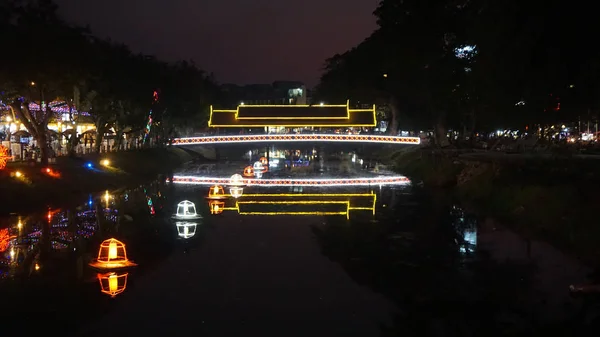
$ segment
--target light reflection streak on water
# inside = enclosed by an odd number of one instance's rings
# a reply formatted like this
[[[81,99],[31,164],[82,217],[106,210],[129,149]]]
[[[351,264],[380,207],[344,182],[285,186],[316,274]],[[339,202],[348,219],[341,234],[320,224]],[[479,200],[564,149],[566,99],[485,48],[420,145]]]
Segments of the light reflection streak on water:
[[[104,192],[93,195],[89,194],[79,206],[71,207],[64,209],[53,209],[24,216],[12,216],[0,219],[0,238],[2,233],[7,232],[6,251],[0,253],[0,279],[15,276],[21,273],[37,272],[43,269],[37,258],[30,258],[34,255],[39,255],[39,249],[45,241],[48,252],[57,252],[76,251],[79,245],[77,241],[82,239],[86,240],[95,236],[103,223],[110,227],[117,229],[121,216],[117,208],[123,207],[123,203],[131,198],[141,202],[147,212],[152,212],[154,207],[148,208],[147,202],[149,198],[153,198],[156,191],[152,189],[153,182],[147,189],[142,186],[116,194],[111,194]],[[107,201],[106,195],[110,195]],[[161,196],[159,191],[157,196]]]

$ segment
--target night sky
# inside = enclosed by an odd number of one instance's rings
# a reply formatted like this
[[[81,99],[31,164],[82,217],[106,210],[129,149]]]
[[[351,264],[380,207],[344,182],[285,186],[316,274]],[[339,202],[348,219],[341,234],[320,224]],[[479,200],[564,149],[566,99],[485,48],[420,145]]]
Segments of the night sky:
[[[62,15],[70,22],[83,25],[89,24],[94,34],[127,44],[135,52],[155,55],[159,58],[168,61],[180,59],[194,60],[200,68],[214,73],[219,83],[269,83],[276,80],[298,80],[304,82],[310,87],[317,83],[325,59],[355,46],[370,34],[376,27],[375,18],[372,13],[380,0],[309,0],[297,1],[275,0],[203,0],[56,0]]]

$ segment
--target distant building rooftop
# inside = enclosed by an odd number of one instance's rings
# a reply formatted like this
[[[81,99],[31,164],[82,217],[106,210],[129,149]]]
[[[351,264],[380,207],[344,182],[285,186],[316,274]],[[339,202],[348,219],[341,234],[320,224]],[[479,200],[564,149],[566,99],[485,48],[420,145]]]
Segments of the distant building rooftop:
[[[373,127],[376,125],[375,106],[370,109],[350,109],[349,102],[344,105],[240,105],[234,110],[218,110],[211,108],[209,122],[209,127],[259,127],[272,126],[295,127]]]

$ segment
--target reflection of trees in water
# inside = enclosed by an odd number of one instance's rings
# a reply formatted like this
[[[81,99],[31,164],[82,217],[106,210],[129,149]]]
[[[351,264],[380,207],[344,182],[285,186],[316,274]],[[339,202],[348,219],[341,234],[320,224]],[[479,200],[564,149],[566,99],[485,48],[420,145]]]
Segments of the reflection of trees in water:
[[[468,259],[461,251],[464,229],[456,227],[456,223],[445,205],[420,200],[412,211],[403,206],[379,216],[377,223],[352,220],[345,222],[330,217],[326,226],[312,228],[325,255],[342,265],[351,277],[359,283],[368,286],[392,300],[399,306],[393,326],[384,329],[384,336],[501,336],[532,332],[534,324],[522,303],[525,293],[531,291],[530,284],[533,268],[525,265],[493,262],[481,252],[476,252]]]

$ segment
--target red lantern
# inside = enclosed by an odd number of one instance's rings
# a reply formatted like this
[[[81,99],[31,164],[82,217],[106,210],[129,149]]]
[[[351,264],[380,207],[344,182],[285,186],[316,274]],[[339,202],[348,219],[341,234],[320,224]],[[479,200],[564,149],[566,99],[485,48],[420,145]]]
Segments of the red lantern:
[[[245,178],[246,177],[253,177],[254,175],[254,170],[252,166],[247,166],[244,170],[243,174]]]
[[[209,189],[208,196],[209,199],[220,199],[225,198],[225,193],[223,187],[219,185],[214,185]]]

